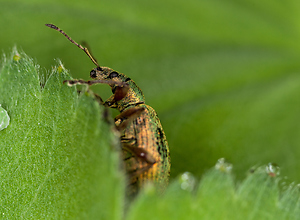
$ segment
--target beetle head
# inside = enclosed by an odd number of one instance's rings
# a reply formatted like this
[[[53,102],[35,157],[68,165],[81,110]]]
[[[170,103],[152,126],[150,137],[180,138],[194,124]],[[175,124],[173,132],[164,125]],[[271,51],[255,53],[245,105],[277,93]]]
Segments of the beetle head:
[[[120,76],[120,74],[112,69],[108,67],[103,67],[97,66],[97,67],[92,70],[91,69],[90,76],[93,79],[104,80],[108,80],[119,81],[117,80]]]

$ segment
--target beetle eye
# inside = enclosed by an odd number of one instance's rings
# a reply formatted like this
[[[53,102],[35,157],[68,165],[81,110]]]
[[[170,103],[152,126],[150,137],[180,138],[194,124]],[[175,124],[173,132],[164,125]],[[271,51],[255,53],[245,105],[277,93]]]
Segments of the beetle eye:
[[[116,72],[111,72],[108,77],[108,78],[112,78],[111,79],[119,76],[120,75]]]
[[[91,78],[96,78],[97,76],[96,72],[93,68],[93,70],[91,70],[90,75]]]
[[[98,71],[103,71],[103,70],[99,65],[97,68]]]

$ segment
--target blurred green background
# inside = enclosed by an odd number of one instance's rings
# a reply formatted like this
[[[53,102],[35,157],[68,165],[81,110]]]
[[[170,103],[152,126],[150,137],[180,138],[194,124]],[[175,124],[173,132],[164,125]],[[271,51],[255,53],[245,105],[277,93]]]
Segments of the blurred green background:
[[[199,176],[223,156],[232,163],[238,179],[244,177],[248,169],[253,166],[274,162],[280,166],[282,175],[300,183],[300,163],[298,159],[300,155],[299,115],[300,107],[298,96],[300,92],[300,44],[300,2],[296,0],[279,1],[253,0],[187,0],[183,1],[165,0],[142,1],[138,0],[102,0],[86,1],[48,0],[6,1],[0,0],[0,49],[5,53],[9,53],[14,45],[23,50],[41,65],[42,71],[47,72],[56,63],[55,58],[60,58],[74,78],[89,79],[89,72],[94,66],[87,56],[75,46],[70,43],[59,33],[44,26],[45,23],[54,23],[79,42],[83,40],[89,44],[100,65],[110,67],[131,77],[143,90],[148,104],[155,108],[162,123],[170,145],[172,164],[171,177],[176,177],[180,172],[189,171]],[[110,95],[109,87],[105,85],[93,86],[93,90],[105,98]]]

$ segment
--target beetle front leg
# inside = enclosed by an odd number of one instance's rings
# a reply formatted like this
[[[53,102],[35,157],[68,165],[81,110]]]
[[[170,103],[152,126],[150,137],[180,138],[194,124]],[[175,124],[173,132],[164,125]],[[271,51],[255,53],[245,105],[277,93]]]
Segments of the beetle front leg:
[[[106,107],[113,108],[117,108],[117,104],[114,98],[114,95],[112,95],[102,104]]]
[[[111,80],[92,80],[86,81],[79,79],[80,80],[74,79],[76,80],[66,80],[62,83],[66,83],[70,86],[77,85],[86,85],[103,84],[107,84],[111,86],[114,94],[104,102],[103,101],[101,98],[101,104],[102,104],[107,107],[113,108],[117,108],[117,104],[116,102],[121,100],[126,96],[129,89],[129,85],[127,83],[123,82],[118,82]],[[96,94],[94,95],[98,98],[96,95]]]
[[[145,110],[145,108],[143,107],[133,107],[126,110],[120,114],[116,116],[115,120],[116,122],[116,126],[117,130],[121,131],[125,129],[131,122],[142,114]]]

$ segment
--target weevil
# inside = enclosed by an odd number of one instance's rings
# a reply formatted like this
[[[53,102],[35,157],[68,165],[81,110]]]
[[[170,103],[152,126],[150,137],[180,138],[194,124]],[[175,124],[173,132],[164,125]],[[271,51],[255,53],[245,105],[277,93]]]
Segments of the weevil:
[[[97,67],[90,71],[90,76],[93,80],[89,81],[79,80],[67,80],[68,85],[84,84],[91,85],[101,83],[110,85],[113,94],[104,102],[99,95],[95,94],[99,102],[105,106],[111,108],[116,108],[121,113],[115,117],[115,126],[120,132],[120,139],[126,170],[129,175],[129,184],[131,193],[137,192],[146,182],[151,181],[158,185],[160,190],[164,190],[169,181],[170,169],[170,155],[168,143],[160,121],[154,109],[145,103],[144,95],[142,91],[133,80],[124,74],[107,67],[100,66],[96,60],[91,54],[87,47],[84,47],[74,41],[63,31],[53,24],[47,24],[45,25],[61,33],[71,42],[84,51]]]

